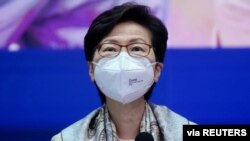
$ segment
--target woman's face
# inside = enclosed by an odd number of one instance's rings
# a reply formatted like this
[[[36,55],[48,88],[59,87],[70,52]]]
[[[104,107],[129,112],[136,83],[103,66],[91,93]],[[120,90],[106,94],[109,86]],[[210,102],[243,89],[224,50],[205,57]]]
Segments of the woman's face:
[[[107,43],[114,43],[122,45],[127,45],[133,43],[144,43],[152,45],[151,40],[151,35],[149,31],[150,30],[148,30],[142,26],[134,22],[131,21],[125,22],[119,24],[115,26],[111,32],[98,44]],[[151,48],[149,54],[145,57],[151,62],[155,62],[156,60],[156,58],[154,53],[153,48]],[[158,63],[155,69],[155,81],[157,81],[160,74],[160,72],[162,68],[162,63]],[[92,63],[90,61],[89,63],[89,74],[91,78],[92,81],[94,81],[94,67]],[[94,54],[93,61],[97,62],[103,57],[99,55],[98,51],[96,50]],[[122,46],[121,51],[127,52],[127,50],[124,46],[123,48]]]

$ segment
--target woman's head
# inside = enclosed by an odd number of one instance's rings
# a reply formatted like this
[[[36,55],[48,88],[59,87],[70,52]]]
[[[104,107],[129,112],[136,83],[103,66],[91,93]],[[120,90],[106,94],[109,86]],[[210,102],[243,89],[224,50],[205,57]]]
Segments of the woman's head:
[[[168,36],[167,30],[161,21],[150,13],[149,8],[145,6],[134,4],[136,3],[128,3],[115,7],[103,13],[96,18],[92,23],[86,35],[84,40],[86,60],[91,63],[92,61],[97,62],[101,59],[111,55],[103,51],[103,50],[111,47],[119,50],[118,54],[111,54],[114,55],[118,55],[123,51],[128,53],[132,57],[137,55],[142,56],[146,58],[151,62],[161,62],[155,67],[154,76],[154,83],[158,80],[161,70],[167,45],[166,44]],[[90,76],[93,81],[95,81],[94,74],[94,66],[90,63]],[[154,86],[153,84],[152,86],[145,95],[145,99],[149,99]],[[101,95],[101,99],[104,101],[105,99],[99,87],[97,87]],[[143,51],[138,50],[138,47],[143,48]]]

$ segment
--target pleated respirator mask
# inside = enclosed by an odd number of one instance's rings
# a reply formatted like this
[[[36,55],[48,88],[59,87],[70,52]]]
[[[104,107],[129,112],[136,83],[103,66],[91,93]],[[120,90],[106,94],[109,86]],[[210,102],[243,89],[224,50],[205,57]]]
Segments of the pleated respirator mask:
[[[103,93],[103,94],[112,99],[124,104],[129,103],[139,98],[145,94],[152,85],[154,81],[154,70],[153,66],[157,63],[151,63],[147,58],[143,57],[137,58],[129,56],[126,52],[121,52],[119,55],[113,58],[106,57],[101,59],[97,62],[93,62],[95,65],[94,75],[95,79],[97,85]]]

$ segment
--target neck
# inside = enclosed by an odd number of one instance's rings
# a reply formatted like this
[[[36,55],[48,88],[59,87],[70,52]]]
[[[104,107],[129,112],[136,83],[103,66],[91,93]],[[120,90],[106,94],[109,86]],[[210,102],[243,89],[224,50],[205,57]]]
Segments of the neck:
[[[106,104],[109,111],[112,119],[116,127],[117,133],[120,139],[134,139],[137,134],[138,134],[140,126],[141,121],[144,113],[145,107],[145,102],[144,97],[142,97],[132,102],[127,104],[123,104],[108,98],[106,98]]]

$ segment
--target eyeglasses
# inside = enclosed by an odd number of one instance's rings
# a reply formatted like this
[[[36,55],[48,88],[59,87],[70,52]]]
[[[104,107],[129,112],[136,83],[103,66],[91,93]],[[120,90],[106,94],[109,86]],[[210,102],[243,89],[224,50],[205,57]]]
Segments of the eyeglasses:
[[[126,47],[127,51],[130,56],[137,57],[143,57],[147,56],[150,52],[150,48],[153,46],[145,43],[134,43],[126,45],[121,45],[113,43],[103,43],[98,46],[98,52],[100,56],[105,57],[114,57],[118,55],[119,55],[120,52],[122,47]]]

